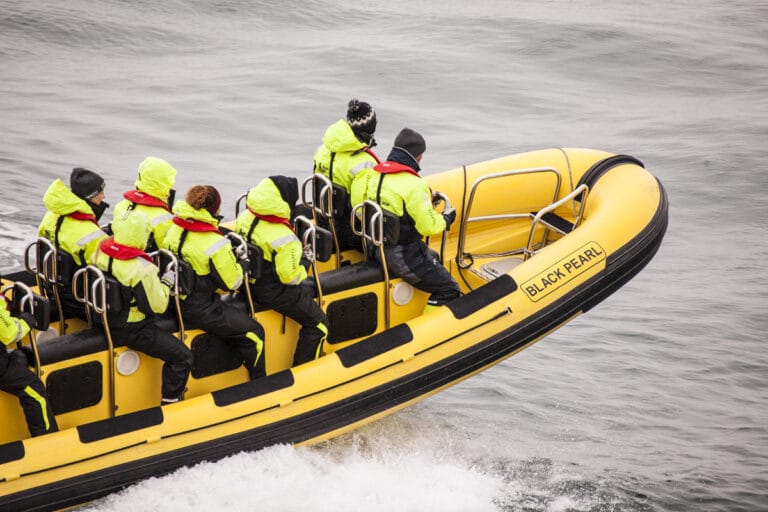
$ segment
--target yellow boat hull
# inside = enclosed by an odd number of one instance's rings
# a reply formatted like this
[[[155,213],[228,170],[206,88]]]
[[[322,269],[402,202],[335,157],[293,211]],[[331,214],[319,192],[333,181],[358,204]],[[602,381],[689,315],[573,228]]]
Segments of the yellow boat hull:
[[[159,408],[160,362],[139,354],[141,369],[130,375],[117,375],[117,414],[111,418],[106,402],[106,378],[93,400],[98,402],[57,415],[61,431],[28,439],[21,414],[11,398],[1,397],[0,408],[5,424],[13,424],[0,445],[0,510],[50,510],[72,506],[114,492],[131,483],[205,460],[216,460],[242,450],[255,450],[278,443],[311,444],[336,436],[414,403],[487,368],[529,346],[570,319],[591,309],[640,271],[657,251],[667,227],[667,197],[661,184],[634,158],[585,149],[551,149],[506,157],[428,176],[429,185],[450,197],[459,216],[442,248],[447,266],[460,283],[465,295],[450,304],[421,315],[426,296],[395,279],[391,283],[350,281],[353,286],[323,295],[323,305],[337,326],[322,358],[299,367],[289,368],[298,326],[267,310],[256,314],[267,329],[268,377],[247,383],[245,369],[237,368],[191,379],[185,401]],[[102,373],[110,354],[101,351],[41,364],[49,390],[58,373],[87,365]],[[544,224],[532,230],[533,214],[571,194],[582,183],[588,192],[553,209],[555,217],[573,230],[560,233]],[[384,324],[384,303],[392,299],[390,328]],[[187,332],[190,345],[204,333]],[[508,170],[545,169],[505,175]],[[431,246],[440,250],[441,240],[432,239]],[[393,301],[404,290],[413,295]],[[372,318],[362,328],[360,315]],[[343,334],[360,329],[352,339]],[[113,357],[127,351],[121,346]]]

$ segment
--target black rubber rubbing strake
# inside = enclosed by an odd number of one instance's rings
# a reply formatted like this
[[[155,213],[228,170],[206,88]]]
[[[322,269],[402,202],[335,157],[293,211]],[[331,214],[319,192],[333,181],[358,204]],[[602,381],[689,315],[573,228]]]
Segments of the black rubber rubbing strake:
[[[92,442],[161,424],[164,420],[162,409],[158,406],[153,408],[139,411],[83,425],[77,427],[80,441],[84,443]]]
[[[482,286],[446,304],[446,305],[452,312],[455,318],[462,319],[480,310],[490,304],[504,297],[517,290],[517,284],[511,276],[507,275],[502,275]]]

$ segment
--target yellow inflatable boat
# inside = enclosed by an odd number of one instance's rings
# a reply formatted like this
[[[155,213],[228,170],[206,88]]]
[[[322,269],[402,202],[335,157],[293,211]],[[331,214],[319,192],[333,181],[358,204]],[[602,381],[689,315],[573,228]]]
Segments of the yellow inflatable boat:
[[[102,328],[90,328],[82,322],[52,323],[50,329],[33,335],[15,350],[45,382],[60,431],[30,439],[19,404],[13,396],[0,392],[0,511],[54,510],[73,506],[116,491],[135,482],[205,460],[212,461],[243,450],[255,450],[278,443],[311,444],[336,436],[403,408],[479,372],[524,349],[574,317],[591,309],[639,272],[656,253],[667,227],[668,203],[663,186],[633,157],[585,149],[550,149],[505,157],[427,176],[431,188],[453,204],[458,220],[444,237],[429,242],[461,285],[464,295],[447,305],[423,314],[427,296],[355,253],[338,254],[316,268],[318,299],[329,317],[330,331],[323,357],[298,367],[289,368],[299,327],[263,305],[252,310],[266,330],[267,377],[250,382],[238,359],[214,334],[186,329],[168,320],[196,355],[184,402],[160,407],[161,362],[121,346]],[[357,211],[361,235],[374,251],[381,245],[380,212]],[[311,205],[316,215],[323,216],[326,205]],[[245,296],[230,298],[250,308]],[[98,296],[97,281],[90,284]],[[5,280],[4,290],[15,283]]]

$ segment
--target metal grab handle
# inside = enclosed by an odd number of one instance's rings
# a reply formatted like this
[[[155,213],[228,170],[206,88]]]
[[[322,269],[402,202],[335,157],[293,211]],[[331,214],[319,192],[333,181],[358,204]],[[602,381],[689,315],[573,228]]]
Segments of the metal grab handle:
[[[384,216],[381,206],[377,203],[371,200],[366,200],[353,208],[352,213],[353,218],[359,219],[360,228],[358,230],[358,223],[352,222],[352,230],[354,234],[363,237],[364,242],[369,241],[376,247],[384,246],[383,220]],[[370,217],[367,226],[365,220],[368,208],[374,209],[374,213]]]
[[[571,192],[558,201],[554,202],[538,211],[533,218],[531,229],[529,233],[529,237],[524,252],[524,260],[530,258],[534,253],[532,248],[535,231],[545,214],[552,212],[566,203],[573,200],[580,195],[583,195],[580,202],[580,207],[573,224],[574,230],[578,225],[582,218],[587,195],[589,191],[589,187],[585,184],[581,184]],[[551,228],[544,226],[547,230]],[[546,244],[546,235],[544,242]]]
[[[552,201],[556,200],[559,194],[562,180],[560,172],[555,167],[536,167],[528,168],[507,170],[484,175],[476,178],[470,189],[465,207],[460,220],[457,247],[457,265],[462,269],[470,268],[474,263],[474,255],[465,252],[468,225],[472,222],[510,218],[529,218],[528,214],[521,215],[517,214],[511,214],[475,217],[469,216],[475,206],[475,196],[480,185],[488,181],[514,176],[519,176],[535,174],[550,174],[554,176],[555,182]],[[466,165],[464,169],[466,174]]]
[[[149,255],[159,264],[161,255],[167,257],[169,261],[163,272],[174,271],[176,278],[174,281],[173,292],[174,301],[176,308],[176,312],[179,329],[179,338],[183,343],[185,339],[185,328],[182,315],[179,294],[179,287],[180,275],[177,254],[165,249],[159,249]]]
[[[336,261],[336,268],[340,268],[341,264],[342,258],[338,235],[333,214],[334,209],[333,198],[333,182],[327,177],[321,174],[316,173],[302,181],[301,194],[301,201],[304,206],[311,209],[314,222],[317,223],[318,214],[327,220],[334,242]],[[308,194],[307,189],[310,183],[312,187],[311,194]],[[315,191],[319,183],[319,195],[315,195]],[[320,204],[314,204],[314,197],[317,197]]]
[[[321,174],[314,174],[302,182],[301,195],[302,204],[316,212],[326,217],[333,218],[333,182],[327,177]],[[315,190],[317,188],[316,181],[320,183],[320,192],[317,196],[320,203],[319,205],[314,204]],[[312,189],[311,195],[307,193],[307,188],[311,183]]]
[[[241,210],[241,204],[247,197],[248,192],[241,194],[237,199],[235,203],[235,218],[237,218],[238,217]]]
[[[41,237],[34,242],[27,246],[24,256],[24,263],[26,271],[35,276],[36,284],[41,293],[49,298],[49,293],[52,293],[58,315],[60,335],[66,334],[66,323],[64,317],[63,307],[56,278],[58,274],[57,249],[51,241],[45,238]],[[40,253],[38,249],[35,258],[37,265],[33,268],[30,264],[29,252],[31,248],[39,249],[40,244],[47,246],[47,250],[44,255],[42,262],[36,260]],[[46,273],[49,267],[52,275]]]
[[[89,307],[101,316],[108,349],[108,368],[109,404],[110,416],[114,418],[116,409],[116,394],[115,385],[116,377],[114,344],[110,329],[107,315],[106,286],[106,279],[103,271],[94,265],[88,265],[75,272],[73,279],[73,291],[77,300],[85,304],[88,315],[89,326],[93,327]],[[84,297],[77,295],[77,284],[81,279],[83,283]],[[94,273],[96,277],[91,284],[89,273]]]
[[[299,226],[304,226],[304,229],[301,242],[303,247],[309,249],[308,254],[303,250],[303,254],[309,258],[312,269],[312,272],[315,278],[318,298],[318,304],[322,309],[323,301],[323,297],[319,274],[317,269],[316,246],[316,226],[307,217],[299,215],[294,220],[295,231],[299,231]]]
[[[352,220],[356,218],[360,219],[360,229],[357,229],[356,223],[352,221],[352,229],[355,234],[362,237],[364,246],[364,253],[368,259],[367,243],[371,242],[378,250],[384,277],[385,328],[388,329],[390,325],[391,309],[389,289],[390,285],[390,278],[386,261],[384,246],[384,214],[380,205],[372,200],[366,200],[352,208]],[[369,219],[367,225],[365,221],[369,208],[374,210]]]
[[[244,269],[244,278],[241,287],[245,289],[246,296],[250,314],[253,318],[255,314],[255,309],[250,288],[249,278],[250,274],[249,269]],[[238,243],[247,251],[247,244],[244,238],[239,234],[235,232],[227,232],[226,237]]]
[[[35,308],[34,295],[31,289],[25,283],[19,282],[15,282],[13,289],[17,287],[24,290],[24,296],[20,299],[19,304],[20,312],[24,312],[29,305],[28,311],[34,316]],[[29,332],[30,344],[31,345],[35,362],[36,373],[39,378],[43,375],[36,336],[33,329],[30,328]]]

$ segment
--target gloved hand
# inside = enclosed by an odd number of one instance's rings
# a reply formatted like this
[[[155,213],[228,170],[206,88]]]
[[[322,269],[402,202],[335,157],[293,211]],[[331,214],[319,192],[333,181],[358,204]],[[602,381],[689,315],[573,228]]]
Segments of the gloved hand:
[[[31,330],[32,329],[37,327],[37,321],[35,317],[29,312],[24,311],[26,312],[22,312],[19,316],[20,319],[27,323]]]
[[[446,225],[445,231],[449,231],[450,227],[455,220],[456,216],[456,210],[452,208],[449,210],[443,211],[443,215]]]
[[[247,248],[245,244],[238,244],[233,250],[236,257],[239,261],[248,261],[248,252]]]
[[[314,261],[314,254],[312,248],[310,244],[308,244],[303,246],[302,253],[302,259],[306,259],[310,262]]]
[[[176,279],[176,272],[172,270],[167,270],[161,278],[161,282],[167,286],[172,289],[175,287]]]

